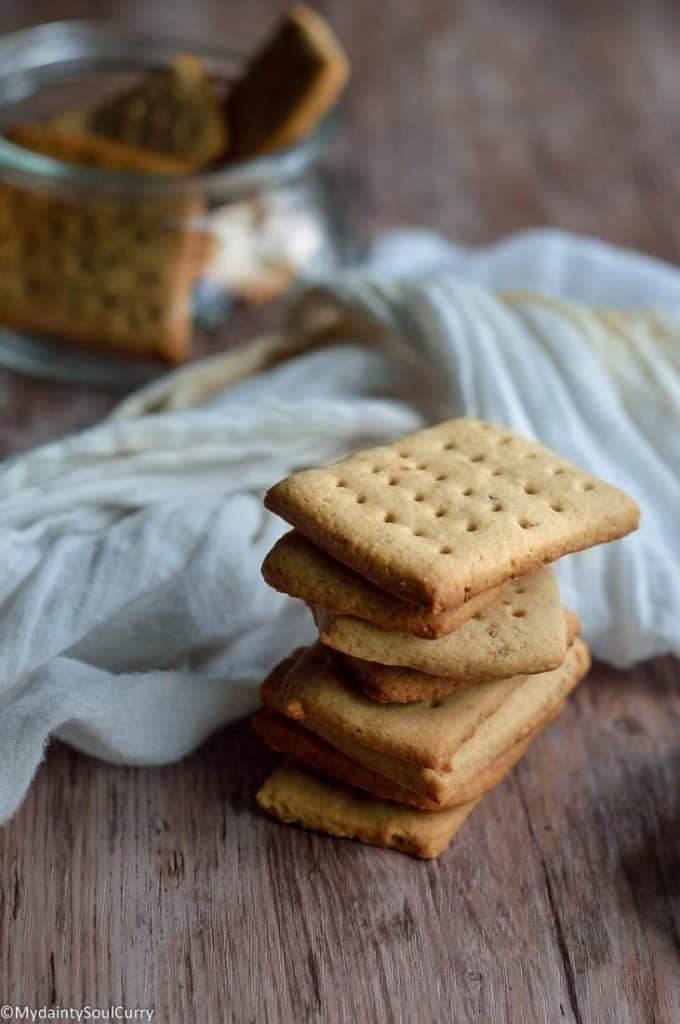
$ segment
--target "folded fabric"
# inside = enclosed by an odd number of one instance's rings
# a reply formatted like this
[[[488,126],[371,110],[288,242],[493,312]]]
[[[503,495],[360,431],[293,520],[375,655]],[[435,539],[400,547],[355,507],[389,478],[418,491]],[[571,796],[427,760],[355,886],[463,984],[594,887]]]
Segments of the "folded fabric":
[[[307,290],[297,301],[286,333],[171,374],[124,402],[113,417],[93,429],[17,457],[0,467],[0,539],[4,556],[0,600],[0,820],[16,810],[52,734],[91,754],[125,763],[155,764],[181,757],[218,726],[255,708],[260,677],[296,643],[310,642],[314,631],[306,608],[271,591],[260,578],[259,564],[284,527],[263,511],[260,496],[269,485],[291,471],[418,429],[426,421],[461,414],[493,419],[537,439],[631,493],[642,508],[642,530],[618,544],[564,559],[558,568],[564,601],[582,616],[594,653],[618,665],[679,649],[680,598],[672,575],[680,553],[679,525],[680,273],[644,257],[552,232],[532,234],[486,250],[466,251],[421,235],[392,237],[378,245],[371,268]],[[595,312],[558,297],[563,294],[602,306],[630,304],[637,312]],[[539,291],[553,298],[492,294],[500,288]],[[391,277],[391,266],[409,277]]]

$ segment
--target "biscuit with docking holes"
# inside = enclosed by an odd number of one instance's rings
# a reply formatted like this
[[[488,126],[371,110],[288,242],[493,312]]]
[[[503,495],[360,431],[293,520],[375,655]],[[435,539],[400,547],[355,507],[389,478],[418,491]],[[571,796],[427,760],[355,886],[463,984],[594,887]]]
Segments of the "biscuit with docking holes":
[[[139,84],[82,114],[68,114],[58,122],[66,126],[80,126],[93,133],[124,143],[166,155],[181,164],[184,173],[195,171],[212,164],[227,152],[229,145],[229,133],[223,110],[223,98],[203,63],[192,54],[180,54],[164,66],[152,70]]]
[[[405,667],[378,664],[349,656],[344,656],[344,663],[359,683],[364,693],[372,699],[385,703],[407,703],[435,699],[475,683],[463,678],[453,680],[445,676],[438,676]],[[577,616],[565,608],[564,613],[566,621],[568,645],[580,632],[580,622]]]
[[[190,220],[205,204],[196,196],[133,199],[125,193],[78,197],[75,202],[64,196],[0,183],[0,324],[14,329],[47,334],[76,345],[177,362],[187,357],[191,333],[193,287],[210,253],[212,242],[205,234],[188,226]]]
[[[522,673],[530,674],[558,667],[565,658],[567,646],[567,627],[554,572],[551,567],[544,567],[508,583],[498,598],[455,631],[437,639],[422,639],[394,630],[388,630],[354,617],[338,616],[320,609],[314,610],[320,637],[323,643],[351,657],[384,665],[403,667],[469,684]]]
[[[624,492],[584,472],[547,449],[492,423],[463,418],[449,421],[384,446],[357,453],[330,466],[298,472],[272,487],[264,498],[266,507],[284,518],[320,548],[388,592],[436,612],[462,605],[469,597],[534,570],[569,553],[621,537],[638,527],[639,508]]]

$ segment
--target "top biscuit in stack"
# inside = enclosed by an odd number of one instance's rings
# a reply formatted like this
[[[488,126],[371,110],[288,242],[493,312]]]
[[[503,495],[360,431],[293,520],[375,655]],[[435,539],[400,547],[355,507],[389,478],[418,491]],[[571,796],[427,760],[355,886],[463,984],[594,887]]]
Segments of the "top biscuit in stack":
[[[461,417],[419,432],[398,442],[358,453],[331,466],[299,472],[274,486],[266,495],[265,506],[285,519],[316,546],[381,590],[429,615],[438,616],[463,608],[470,600],[572,552],[622,537],[636,528],[640,510],[624,492],[593,477],[543,447],[490,423]]]

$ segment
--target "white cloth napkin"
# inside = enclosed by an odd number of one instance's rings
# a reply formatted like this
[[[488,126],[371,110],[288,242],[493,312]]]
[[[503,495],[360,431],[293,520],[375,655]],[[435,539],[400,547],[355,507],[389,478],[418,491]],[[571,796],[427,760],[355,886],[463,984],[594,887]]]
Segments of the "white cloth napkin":
[[[315,329],[337,344],[302,354],[223,390],[233,378],[233,354],[171,374],[121,405],[114,416],[95,428],[8,461],[0,469],[0,538],[5,563],[0,585],[0,821],[13,814],[26,792],[50,734],[94,755],[123,763],[158,764],[182,757],[218,726],[255,708],[259,678],[276,660],[314,634],[305,608],[270,591],[258,575],[261,559],[285,526],[263,511],[260,498],[267,486],[296,468],[335,459],[345,452],[410,432],[429,420],[460,414],[487,417],[514,427],[630,491],[644,509],[641,533],[621,542],[564,560],[559,570],[565,601],[581,614],[596,654],[620,665],[669,650],[679,651],[680,600],[673,576],[679,553],[680,272],[643,256],[555,232],[533,232],[486,249],[465,250],[424,234],[409,232],[391,235],[378,243],[368,267],[303,293],[291,315],[295,330],[313,346]],[[654,313],[596,315],[559,297],[606,306],[656,307]],[[539,291],[557,299],[494,296],[500,288]],[[399,341],[399,351],[367,347],[380,333]],[[251,370],[267,363],[256,346],[250,352]]]

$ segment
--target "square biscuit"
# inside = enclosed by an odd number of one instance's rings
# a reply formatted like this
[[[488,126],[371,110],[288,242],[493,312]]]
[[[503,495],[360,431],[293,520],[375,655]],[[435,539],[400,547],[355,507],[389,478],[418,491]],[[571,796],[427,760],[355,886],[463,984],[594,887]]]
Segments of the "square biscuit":
[[[590,663],[588,650],[580,640],[576,640],[570,649],[563,665],[551,672],[526,677],[492,714],[487,716],[469,738],[459,745],[444,768],[424,767],[364,746],[346,735],[314,725],[314,731],[357,763],[392,780],[404,789],[429,799],[439,806],[455,805],[467,791],[480,772],[514,746],[541,729],[561,713],[569,693],[587,673]],[[436,711],[443,702],[436,700],[425,705]]]
[[[136,200],[123,193],[79,199],[77,205],[60,196],[0,183],[0,324],[14,329],[44,333],[69,343],[133,356],[158,357],[174,362],[185,360],[191,342],[193,287],[211,250],[211,241],[205,234],[188,226],[192,217],[203,209],[203,199],[193,195]]]
[[[267,583],[275,589],[317,607],[338,615],[346,615],[365,620],[385,629],[398,630],[423,638],[436,638],[447,634],[458,628],[500,595],[501,587],[492,588],[472,597],[464,605],[438,614],[402,600],[379,588],[311,543],[299,531],[293,530],[281,537],[266,557],[262,567],[262,574]]]
[[[428,810],[442,809],[437,802],[401,786],[394,781],[354,761],[348,756],[299,724],[275,712],[265,709],[255,714],[251,720],[252,731],[272,749],[321,774],[326,775],[354,788],[359,788],[379,798]],[[541,729],[537,729],[530,736],[514,745],[484,769],[465,787],[456,794],[457,803],[465,803],[478,798],[498,784],[524,754],[533,738]]]
[[[406,667],[385,665],[345,655],[344,663],[360,684],[363,691],[369,698],[386,703],[406,703],[431,700],[475,683],[465,678],[452,679],[446,676],[434,675]],[[577,615],[564,608],[567,630],[568,645],[580,631],[580,624]]]
[[[206,67],[198,58],[190,54],[180,54],[167,64],[153,69],[139,84],[81,114],[71,112],[58,122],[58,126],[81,126],[94,134],[170,157],[179,164],[184,174],[199,170],[213,163],[229,149],[228,129],[223,110],[223,99]]]
[[[639,509],[624,492],[588,474],[543,447],[491,423],[461,417],[419,432],[392,444],[364,451],[327,467],[298,472],[270,488],[264,505],[284,518],[318,546],[377,585],[401,598],[437,612],[463,604],[471,596],[527,573],[566,554],[621,537],[638,527]]]
[[[520,676],[486,682],[442,698],[435,711],[429,703],[385,705],[370,700],[361,693],[336,652],[317,643],[308,648],[282,677],[274,670],[262,684],[261,695],[265,705],[297,721],[325,738],[332,734],[334,746],[340,745],[335,740],[345,737],[362,746],[423,767],[446,769],[455,751],[526,677]]]
[[[310,133],[335,102],[345,85],[349,75],[349,65],[344,52],[326,20],[306,6],[299,3],[287,13],[272,36],[248,64],[242,76],[234,84],[226,99],[226,117],[230,132],[230,157],[241,158],[263,153],[294,144]]]
[[[381,705],[363,700],[375,709],[375,721],[366,725],[368,712],[362,715],[363,732],[328,725],[333,716],[292,715],[305,729],[314,733],[353,762],[380,776],[389,779],[402,789],[433,802],[437,807],[453,805],[468,793],[476,777],[516,745],[529,738],[559,714],[569,693],[587,673],[590,663],[587,646],[577,638],[570,648],[562,666],[550,672],[516,679],[499,702],[468,729],[450,727],[451,753],[436,766],[427,763],[427,742],[437,722],[439,711],[450,718],[453,698],[464,694],[457,694],[430,702],[406,705]],[[277,675],[276,669],[269,678],[270,685],[262,688],[266,705],[284,714],[299,711],[281,698],[290,670]],[[392,717],[398,718],[400,745],[394,742],[386,752],[384,743],[369,747],[366,737],[371,741],[377,730],[386,731]],[[462,706],[461,717],[471,716],[471,710]],[[481,687],[475,687],[466,693],[474,695]],[[304,654],[293,669],[305,662]],[[414,748],[421,756],[413,757]],[[359,700],[359,710],[366,710]],[[410,724],[410,736],[405,726]]]
[[[256,799],[260,806],[272,816],[285,823],[292,823],[337,837],[356,839],[364,843],[392,849],[418,858],[429,859],[438,856],[447,847],[477,802],[471,802],[451,809],[435,811],[418,810],[378,799],[360,791],[315,774],[288,759],[270,775],[257,794]]]
[[[76,166],[101,169],[124,173],[154,175],[176,175],[184,172],[182,164],[165,155],[135,146],[125,144],[84,131],[70,130],[54,124],[35,122],[12,126],[5,131],[5,135],[11,142],[30,150]]]
[[[460,682],[473,683],[524,673],[528,674],[555,669],[565,658],[567,646],[567,630],[554,572],[551,567],[544,567],[509,583],[502,591],[502,595],[455,631],[436,639],[423,639],[398,631],[388,630],[354,617],[340,616],[318,609],[314,610],[321,640],[324,644],[352,657],[385,665],[405,667]]]

